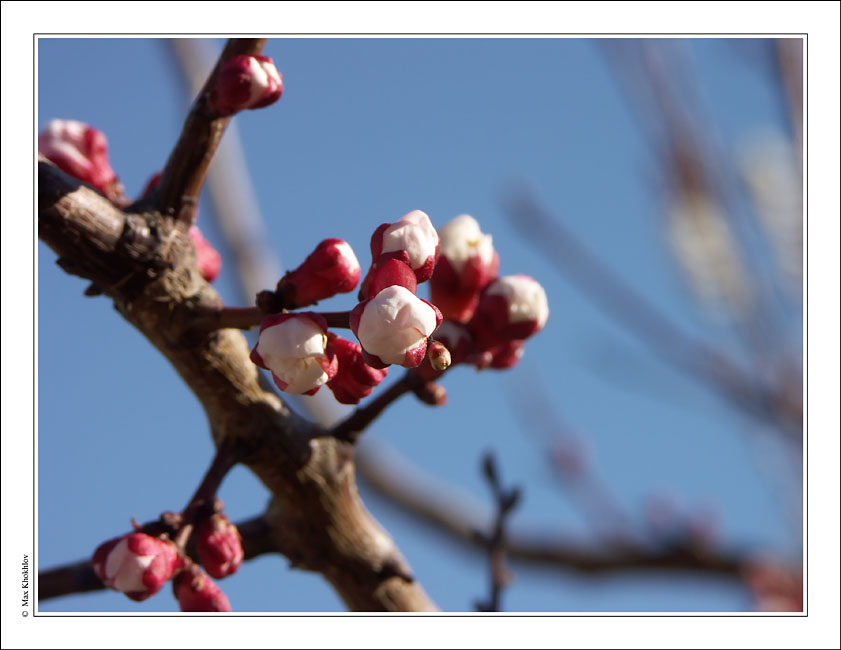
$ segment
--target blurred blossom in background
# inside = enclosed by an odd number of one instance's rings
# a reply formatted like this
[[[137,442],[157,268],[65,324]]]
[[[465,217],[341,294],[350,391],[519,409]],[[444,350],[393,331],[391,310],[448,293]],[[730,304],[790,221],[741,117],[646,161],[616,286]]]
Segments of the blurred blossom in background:
[[[505,482],[524,491],[508,523],[513,541],[544,541],[605,559],[599,571],[581,562],[508,558],[515,577],[501,600],[508,611],[702,611],[799,610],[802,606],[802,51],[800,39],[276,38],[264,48],[283,76],[283,97],[273,106],[234,117],[200,208],[200,228],[224,260],[215,285],[229,305],[242,305],[294,267],[324,238],[344,238],[365,268],[370,263],[369,240],[375,227],[417,209],[426,212],[437,229],[462,213],[474,216],[500,256],[500,275],[528,274],[546,288],[551,316],[515,368],[504,372],[457,367],[443,378],[450,401],[435,409],[405,396],[365,434],[360,451],[360,488],[369,509],[394,538],[427,592],[444,611],[469,611],[488,591],[487,557],[453,530],[490,525],[494,509],[479,468],[483,453],[492,451]],[[101,298],[82,298],[86,283],[59,270],[51,250],[39,243],[38,565],[42,569],[89,557],[100,542],[128,531],[131,517],[144,522],[186,502],[211,458],[213,448],[201,407],[166,361]],[[202,79],[224,41],[40,38],[38,42],[38,131],[55,118],[85,121],[107,134],[111,165],[133,198],[164,165],[192,98],[183,70],[196,66]],[[291,569],[283,556],[261,556],[221,583],[235,611],[331,611],[345,608],[323,578]],[[171,591],[136,604],[116,592],[100,591],[41,602],[40,611],[178,611]],[[262,512],[269,493],[244,467],[237,467],[219,492],[234,522]],[[334,418],[348,410],[325,391],[296,402],[315,417]],[[677,548],[695,568],[642,565]],[[411,513],[421,500],[438,510],[437,526]],[[353,308],[353,300],[341,295],[319,304],[326,311]],[[139,490],[133,476],[151,467],[156,478]],[[101,79],[132,79],[103,94]]]

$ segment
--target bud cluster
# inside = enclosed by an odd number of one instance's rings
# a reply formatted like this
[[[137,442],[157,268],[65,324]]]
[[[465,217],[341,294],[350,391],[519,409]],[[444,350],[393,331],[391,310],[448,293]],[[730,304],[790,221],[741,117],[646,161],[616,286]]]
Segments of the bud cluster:
[[[87,124],[78,121],[54,119],[38,134],[38,151],[63,171],[72,176],[94,187],[109,199],[116,200],[123,196],[123,187],[109,162],[107,138],[103,132]]]
[[[263,319],[258,342],[250,356],[257,365],[271,371],[276,385],[285,392],[312,395],[325,383],[340,403],[356,404],[385,378],[389,364],[416,368],[427,356],[427,340],[443,319],[436,306],[416,296],[417,284],[429,280],[438,257],[439,238],[427,215],[416,209],[394,223],[386,223],[377,228],[371,239],[372,262],[360,289],[360,302],[347,315],[347,324],[360,342],[346,340],[328,331],[326,320],[313,312],[270,314]],[[361,267],[351,247],[341,239],[327,239],[320,243],[301,265],[284,276],[264,303],[278,310],[305,307],[338,294],[355,290],[361,278]]]
[[[232,611],[226,596],[210,576],[219,579],[229,576],[237,571],[244,557],[239,531],[220,511],[205,515],[196,521],[193,534],[200,562],[207,572],[187,557],[184,552],[165,534],[156,537],[140,530],[109,540],[98,547],[94,553],[91,562],[94,572],[107,587],[123,593],[133,600],[142,601],[156,594],[168,580],[172,580],[174,593],[183,612],[209,612]]]
[[[460,215],[441,228],[440,258],[430,281],[431,297],[445,317],[434,337],[446,346],[452,357],[451,365],[467,363],[480,368],[506,369],[515,366],[523,356],[524,341],[544,328],[549,312],[545,291],[538,282],[526,275],[498,276],[499,258],[494,248],[491,236],[481,232],[478,222],[470,215]],[[441,374],[433,359],[417,370],[424,379],[431,380]]]
[[[356,404],[384,379],[389,365],[408,367],[429,383],[454,364],[467,363],[480,368],[506,369],[515,366],[523,355],[524,341],[545,327],[549,313],[545,291],[534,279],[524,275],[498,276],[499,258],[490,235],[481,232],[478,222],[470,215],[460,215],[442,228],[440,238],[425,212],[413,210],[394,223],[384,223],[375,230],[370,241],[372,260],[359,289],[359,303],[345,316],[358,344],[329,332],[326,320],[314,312],[270,314],[261,323],[259,340],[252,353],[252,360],[260,367],[270,370],[278,387],[287,392],[312,395],[325,383],[340,403]],[[339,293],[352,291],[360,281],[361,267],[350,246],[340,239],[322,241],[300,266],[284,275],[274,293],[264,292],[259,303],[265,311],[280,311],[308,306]],[[425,403],[440,404],[447,400],[444,388],[428,386],[414,391]],[[431,302],[417,296],[418,284],[430,280]]]

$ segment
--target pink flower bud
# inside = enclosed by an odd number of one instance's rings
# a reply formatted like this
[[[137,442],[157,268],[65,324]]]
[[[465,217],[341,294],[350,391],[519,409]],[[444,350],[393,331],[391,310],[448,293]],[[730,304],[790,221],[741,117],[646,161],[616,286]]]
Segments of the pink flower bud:
[[[193,225],[188,232],[190,238],[194,246],[196,254],[198,268],[203,278],[208,282],[213,282],[220,272],[222,262],[220,254],[216,250],[205,238],[197,226]]]
[[[196,565],[192,563],[177,575],[173,582],[175,596],[183,612],[228,612],[232,611],[228,600],[224,593],[216,583]]]
[[[468,215],[460,215],[443,227],[440,232],[440,256],[430,283],[432,301],[440,308],[445,318],[461,322],[469,321],[477,305],[479,293],[498,275],[499,257],[493,247],[491,236],[482,233],[476,220]]]
[[[263,55],[238,55],[225,62],[220,70],[211,97],[211,106],[221,115],[230,115],[244,109],[255,109],[270,105],[281,97],[283,89],[282,79],[271,58]]]
[[[91,126],[78,121],[54,119],[39,133],[38,144],[39,152],[68,174],[91,185],[109,198],[121,197],[123,188],[109,162],[106,136],[100,131]]]
[[[351,328],[361,344],[366,362],[377,369],[392,364],[397,364],[408,368],[417,366],[425,358],[427,339],[435,330],[442,320],[440,312],[435,306],[419,298],[406,288],[398,285],[393,285],[382,290],[371,299],[360,303],[351,311],[350,322]]]
[[[437,233],[426,213],[415,209],[393,224],[382,224],[373,234],[371,244],[373,265],[377,266],[380,256],[387,254],[399,254],[404,251],[409,260],[404,259],[415,273],[418,284],[428,280],[432,275],[438,256],[440,240]],[[373,291],[368,295],[374,295]]]
[[[290,309],[311,305],[337,294],[352,291],[360,281],[361,267],[350,245],[340,239],[333,238],[322,241],[300,266],[286,275],[278,285],[277,290],[283,294],[285,303]]]
[[[371,393],[372,389],[382,381],[387,374],[387,368],[380,369],[374,368],[365,363],[361,346],[359,344],[329,333],[328,337],[338,359],[338,372],[327,384],[334,394],[337,401],[343,404],[356,404]]]
[[[240,535],[236,526],[222,513],[215,513],[200,523],[196,531],[197,548],[201,563],[210,575],[216,578],[223,578],[236,572],[241,564],[244,557]]]
[[[133,600],[142,601],[156,593],[182,564],[182,560],[173,544],[169,541],[153,537],[144,533],[135,532],[105,542],[96,550],[92,558],[92,566],[95,573],[107,587],[124,593]]]
[[[276,385],[283,391],[293,394],[315,394],[321,386],[334,377],[337,371],[337,362],[335,354],[328,342],[326,321],[318,314],[306,313],[271,314],[262,321],[258,342],[251,354],[251,360],[260,367],[271,371]]]
[[[547,298],[543,287],[532,278],[525,275],[514,275],[500,278],[491,283],[482,294],[478,306],[469,326],[476,339],[479,351],[485,351],[515,340],[524,340],[541,330],[546,324],[549,314]]]

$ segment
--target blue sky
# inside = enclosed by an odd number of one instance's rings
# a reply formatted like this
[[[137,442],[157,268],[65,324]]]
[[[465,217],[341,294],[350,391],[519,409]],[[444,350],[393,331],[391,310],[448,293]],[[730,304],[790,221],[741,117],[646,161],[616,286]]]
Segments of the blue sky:
[[[494,450],[506,481],[524,486],[525,498],[512,523],[590,541],[591,532],[517,415],[516,388],[533,384],[548,394],[559,417],[588,442],[595,469],[633,521],[642,522],[648,496],[668,492],[689,511],[711,507],[717,511],[721,546],[799,554],[799,512],[787,505],[792,481],[774,478],[791,470],[774,438],[694,383],[657,361],[536,253],[499,206],[500,190],[507,181],[522,180],[618,273],[682,326],[728,348],[735,345],[726,330],[708,321],[687,292],[664,242],[655,162],[597,41],[582,39],[271,39],[264,52],[273,57],[284,77],[285,93],[277,105],[236,117],[270,239],[286,268],[296,266],[321,238],[342,237],[366,264],[372,230],[416,208],[427,212],[437,227],[460,213],[471,213],[494,238],[503,274],[528,273],[546,286],[551,312],[548,328],[528,343],[523,363],[504,374],[457,369],[445,380],[451,403],[434,410],[404,397],[366,435],[366,444],[387,443],[434,475],[487,499],[477,466],[483,451]],[[143,521],[185,504],[213,451],[199,404],[160,355],[116,313],[105,298],[82,298],[85,283],[58,270],[52,251],[38,244],[39,363],[38,563],[43,568],[89,556],[98,543],[126,531],[131,516]],[[41,39],[39,43],[38,128],[54,117],[86,121],[107,133],[113,166],[133,196],[161,166],[180,129],[187,101],[169,49],[160,41],[145,39]],[[514,565],[517,579],[504,595],[504,608],[514,611],[731,611],[751,608],[745,589],[722,579],[638,574],[596,579]],[[732,153],[757,130],[785,129],[784,105],[761,59],[768,42],[698,39],[675,44],[686,52],[720,145]],[[417,524],[363,485],[365,503],[395,539],[429,594],[444,610],[466,611],[488,588],[484,558]],[[341,611],[343,605],[319,576],[288,569],[284,558],[270,555],[249,563],[221,584],[237,611]],[[113,591],[45,601],[42,611],[172,611],[178,608],[167,589],[139,606]],[[226,480],[220,493],[233,520],[258,514],[268,493],[247,470],[238,467]],[[199,226],[226,256],[210,205],[203,202]],[[216,285],[229,304],[241,301],[230,263]],[[328,303],[337,308],[353,306],[349,298]]]

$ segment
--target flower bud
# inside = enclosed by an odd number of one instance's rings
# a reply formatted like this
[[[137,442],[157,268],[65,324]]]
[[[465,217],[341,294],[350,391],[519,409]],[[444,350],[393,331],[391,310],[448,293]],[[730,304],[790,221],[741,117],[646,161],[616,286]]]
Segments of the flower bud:
[[[269,105],[280,99],[283,89],[282,79],[271,58],[263,55],[238,55],[225,62],[221,68],[211,95],[210,104],[219,115],[231,115],[241,110],[261,108]]]
[[[222,589],[199,567],[192,563],[177,575],[173,582],[174,593],[182,612],[231,612],[231,606]]]
[[[213,282],[220,272],[222,263],[221,257],[217,250],[206,240],[198,227],[194,225],[189,228],[188,234],[195,248],[198,269],[206,282]]]
[[[373,265],[377,266],[382,255],[405,253],[408,258],[406,262],[414,272],[418,283],[428,280],[432,275],[438,256],[440,242],[438,234],[425,212],[415,209],[393,224],[382,224],[373,234],[371,244]],[[368,295],[374,295],[373,291]]]
[[[461,363],[468,359],[473,347],[473,338],[465,326],[449,320],[444,320],[435,331],[435,340],[444,345],[450,356],[450,366]],[[429,382],[441,376],[442,370],[434,368],[428,354],[429,363],[423,363],[415,370],[421,377]],[[429,348],[434,347],[429,344]]]
[[[468,326],[475,337],[480,351],[490,350],[504,343],[516,340],[524,340],[541,330],[547,322],[549,313],[547,298],[543,287],[531,277],[524,275],[515,275],[499,278],[490,284],[482,294],[475,313]]]
[[[239,532],[236,526],[222,513],[215,513],[198,525],[196,532],[196,540],[199,558],[202,564],[210,575],[218,579],[223,578],[236,572],[242,562],[244,556]]]
[[[327,384],[334,394],[337,401],[343,404],[356,404],[371,393],[372,389],[382,381],[387,374],[387,368],[377,369],[365,363],[361,346],[357,343],[345,339],[328,332],[329,341],[335,352],[338,363],[338,369],[335,375]]]
[[[397,364],[408,368],[417,366],[425,358],[427,339],[435,330],[442,320],[440,312],[435,306],[419,298],[403,286],[393,285],[382,290],[371,299],[360,303],[351,311],[350,322],[351,328],[361,344],[366,362],[377,369],[392,364]]]
[[[361,267],[350,245],[340,239],[331,238],[322,241],[298,268],[286,274],[278,285],[277,290],[283,296],[284,304],[289,308],[296,308],[311,305],[337,294],[352,291],[360,281]]]
[[[156,593],[183,564],[174,544],[169,541],[153,537],[142,532],[134,532],[105,542],[96,549],[91,561],[94,572],[107,587],[124,593],[133,600],[142,601]]]
[[[507,369],[516,365],[520,360],[524,353],[524,345],[523,341],[517,340],[505,342],[489,351],[488,367],[496,369]]]
[[[441,310],[446,319],[462,322],[469,321],[478,303],[479,293],[498,275],[499,257],[494,249],[491,236],[482,233],[476,220],[468,215],[460,215],[444,226],[440,231],[440,256],[430,283],[431,299]]]
[[[78,179],[89,184],[111,199],[122,196],[123,188],[109,162],[106,136],[98,129],[78,121],[54,119],[39,134],[38,151],[65,172]]]
[[[439,341],[432,341],[428,344],[427,357],[433,369],[440,371],[446,370],[452,364],[452,358],[450,353],[446,346]]]
[[[312,313],[272,314],[263,319],[257,344],[251,353],[251,360],[260,367],[271,371],[274,382],[283,391],[293,394],[313,394],[337,373],[337,361],[332,346],[328,345],[326,321],[320,316]]]
[[[427,381],[413,388],[412,390],[419,400],[428,405],[433,406],[442,406],[446,404],[448,397],[446,389],[441,385],[431,381]]]

